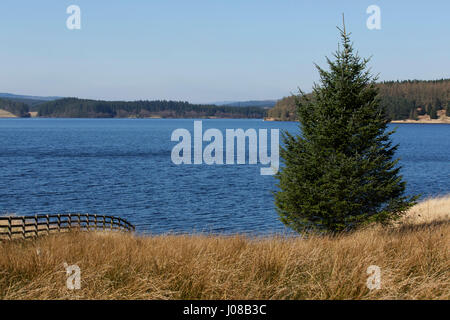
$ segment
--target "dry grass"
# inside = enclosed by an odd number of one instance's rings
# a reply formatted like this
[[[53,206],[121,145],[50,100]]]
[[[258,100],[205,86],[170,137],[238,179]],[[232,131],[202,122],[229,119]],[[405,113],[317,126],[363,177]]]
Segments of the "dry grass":
[[[15,118],[18,117],[13,114],[3,109],[0,109],[0,118]]]
[[[375,227],[336,237],[311,237],[307,239],[282,237],[250,238],[238,235],[228,237],[224,236],[189,235],[179,236],[156,236],[148,237],[114,233],[71,233],[41,237],[35,240],[4,242],[0,244],[0,298],[7,299],[446,299],[450,298],[449,244],[450,226],[447,213],[450,209],[450,197],[431,200],[412,209],[408,219],[401,226],[385,230]],[[63,263],[76,264],[81,268],[82,289],[71,291],[66,288],[66,275]],[[371,264],[381,267],[381,290],[369,290],[366,285],[367,276],[366,271]],[[414,214],[421,218],[427,213],[425,221],[412,221]],[[438,217],[438,224],[432,216],[434,211]]]
[[[433,223],[439,222],[450,221],[450,195],[435,198],[431,198],[419,203],[408,211],[404,217],[402,221],[403,224],[411,225],[418,225],[426,223]]]

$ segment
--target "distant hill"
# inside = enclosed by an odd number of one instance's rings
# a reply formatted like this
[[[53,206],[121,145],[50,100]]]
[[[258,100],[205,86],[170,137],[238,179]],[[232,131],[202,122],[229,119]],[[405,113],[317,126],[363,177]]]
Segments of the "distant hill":
[[[30,100],[50,101],[54,100],[61,99],[61,97],[51,96],[45,97],[47,96],[36,96],[24,95],[20,95],[8,93],[0,93],[0,98],[5,98],[11,100],[23,99]]]
[[[90,118],[147,118],[151,117],[166,118],[258,118],[263,119],[266,115],[266,110],[259,107],[243,107],[239,108],[227,106],[192,104],[187,102],[158,100],[156,101],[114,101],[92,100],[72,98],[65,98],[57,100],[50,101],[37,105],[38,115],[40,117]]]
[[[10,101],[14,101],[23,103],[29,106],[30,107],[30,111],[37,111],[36,106],[45,102],[54,100],[59,99],[61,99],[61,97],[47,97],[39,96],[19,95],[7,93],[0,93],[0,98],[6,99]]]
[[[30,117],[29,113],[30,109],[28,105],[24,103],[19,101],[0,98],[0,110],[3,110],[14,115],[14,116],[21,117]]]
[[[123,118],[132,117],[143,118],[150,117],[173,118],[261,118],[266,117],[278,120],[296,121],[296,114],[295,96],[291,96],[278,100],[260,100],[225,102],[207,105],[201,104],[192,104],[187,102],[158,100],[154,101],[109,101],[72,98],[44,97],[0,93],[0,108],[19,117],[26,117],[30,116],[29,112],[35,111],[40,117],[72,117],[89,118],[112,117]],[[388,117],[392,120],[416,119],[426,117],[435,119],[440,115],[446,114],[450,117],[450,79],[428,81],[418,80],[396,81],[387,81],[378,83],[380,101],[387,109]]]
[[[270,108],[274,107],[277,101],[278,100],[251,100],[249,101],[237,101],[229,102],[231,101],[225,102],[219,102],[214,103],[212,104],[220,106],[241,107],[253,107]]]
[[[387,108],[388,117],[392,120],[401,120],[412,119],[416,120],[421,116],[428,116],[432,119],[436,119],[443,109],[450,117],[450,79],[443,79],[439,80],[432,80],[428,81],[420,80],[392,81],[387,81],[378,83],[380,102]],[[278,120],[285,121],[292,121],[296,120],[296,113],[295,96],[289,96],[278,101],[274,108],[268,110],[268,117]]]

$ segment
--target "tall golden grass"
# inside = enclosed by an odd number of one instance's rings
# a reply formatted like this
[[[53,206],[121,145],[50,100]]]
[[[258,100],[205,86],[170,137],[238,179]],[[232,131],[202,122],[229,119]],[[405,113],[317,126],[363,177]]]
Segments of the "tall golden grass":
[[[401,221],[402,224],[411,225],[417,225],[429,223],[434,223],[439,222],[450,221],[450,195],[434,198],[430,198],[424,201],[419,203],[410,209],[406,214]]]
[[[24,241],[5,241],[0,244],[0,298],[7,299],[450,299],[449,233],[450,227],[448,216],[450,209],[450,197],[436,199],[431,199],[412,208],[400,225],[386,229],[375,226],[349,234],[337,236],[287,237],[280,236],[253,238],[243,236],[191,235],[142,236],[118,233],[73,233],[57,234]],[[68,290],[66,286],[66,274],[64,263],[78,265],[81,269],[81,290]],[[366,283],[368,276],[367,269],[371,264],[381,267],[381,289],[368,289]]]

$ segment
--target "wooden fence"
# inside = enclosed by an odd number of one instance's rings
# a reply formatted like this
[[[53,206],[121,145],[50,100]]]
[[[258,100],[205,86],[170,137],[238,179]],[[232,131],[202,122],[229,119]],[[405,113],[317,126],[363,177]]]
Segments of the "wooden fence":
[[[107,215],[87,214],[54,214],[51,215],[17,216],[0,217],[0,240],[7,239],[27,238],[47,234],[58,232],[64,232],[74,230],[86,231],[95,230],[107,230],[130,231],[135,231],[135,226],[124,219]]]

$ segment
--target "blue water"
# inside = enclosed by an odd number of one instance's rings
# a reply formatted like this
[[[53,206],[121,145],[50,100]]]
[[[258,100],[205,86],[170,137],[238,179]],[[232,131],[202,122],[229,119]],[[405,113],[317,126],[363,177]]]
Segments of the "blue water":
[[[74,212],[116,215],[125,218],[136,225],[138,231],[156,234],[171,232],[204,232],[265,234],[285,231],[274,210],[272,191],[276,190],[274,176],[260,176],[260,165],[174,165],[171,160],[171,150],[176,143],[170,140],[172,131],[178,128],[193,130],[193,120],[178,119],[0,119],[0,213],[32,214],[41,213],[65,213]],[[450,125],[402,124],[392,138],[400,145],[398,155],[409,194],[420,193],[424,196],[450,193]],[[218,120],[203,120],[203,129],[216,128],[225,133],[225,128],[264,128],[297,131],[297,124],[292,122],[264,122],[260,120]]]

